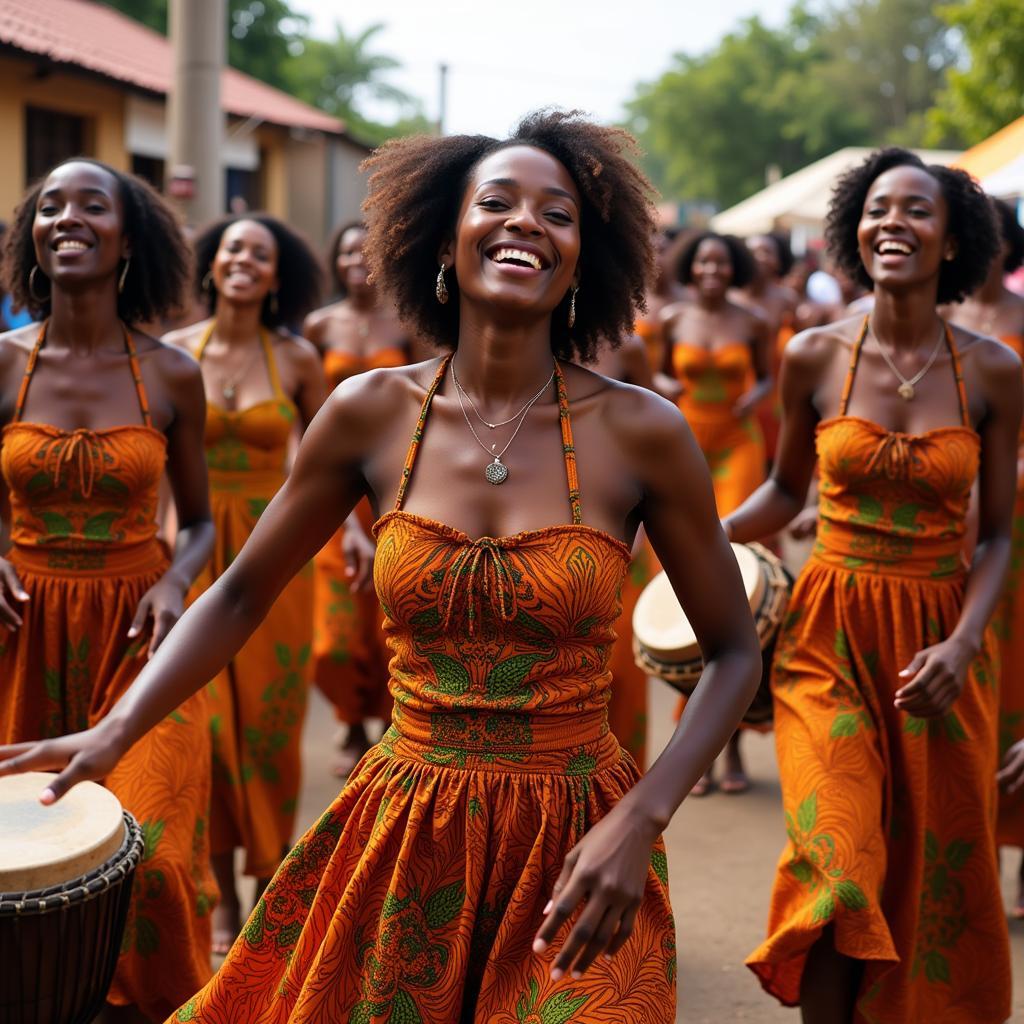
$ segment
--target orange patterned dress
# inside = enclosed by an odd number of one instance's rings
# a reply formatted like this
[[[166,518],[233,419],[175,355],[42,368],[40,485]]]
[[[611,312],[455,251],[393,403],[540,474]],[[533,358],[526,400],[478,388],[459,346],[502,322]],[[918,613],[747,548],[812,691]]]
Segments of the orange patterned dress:
[[[1011,564],[1001,601],[991,622],[999,640],[1001,662],[999,744],[1001,758],[1010,746],[1024,738],[1024,593],[1021,588],[1024,583],[1024,478],[1018,477],[1013,523]],[[997,842],[1001,845],[1024,847],[1024,793],[1019,792],[1011,796],[1000,793],[997,832]],[[1024,360],[1024,337],[1011,335],[1000,338]],[[1019,457],[1024,456],[1024,430]]]
[[[141,598],[164,574],[169,561],[156,538],[158,489],[165,462],[166,437],[153,428],[131,334],[125,329],[125,341],[144,423],[101,430],[67,430],[21,420],[29,383],[45,338],[45,324],[28,362],[12,421],[3,428],[0,465],[10,498],[12,548],[9,555],[31,600],[19,609],[25,622],[17,632],[0,634],[0,744],[62,735],[90,727],[103,718],[145,665],[148,636],[129,641],[127,633]],[[149,1017],[160,1017],[210,976],[210,913],[218,895],[209,867],[208,834],[210,755],[207,700],[201,693],[185,703],[130,749],[105,783],[143,826],[147,851],[136,875],[128,924],[109,1001],[118,1005],[135,1004]]]
[[[747,961],[767,991],[789,1006],[797,1004],[807,953],[826,925],[832,925],[838,952],[866,962],[854,1020],[882,1024],[930,1021],[957,1024],[1006,1021],[1010,1011],[1009,944],[1000,895],[994,838],[998,653],[991,633],[970,669],[963,693],[943,717],[923,720],[893,708],[899,673],[917,651],[950,635],[961,613],[966,573],[962,549],[969,495],[979,467],[980,439],[971,427],[953,334],[946,332],[960,397],[962,424],[911,435],[894,432],[846,412],[864,334],[863,329],[853,352],[838,416],[819,423],[820,519],[817,545],[793,592],[773,669],[776,735],[788,844],[780,860],[772,896],[768,938]]]
[[[530,948],[567,852],[637,782],[638,770],[607,729],[608,656],[629,549],[606,533],[582,525],[565,381],[557,380],[573,523],[474,541],[460,531],[400,509],[432,399],[449,361],[445,359],[425,399],[394,510],[377,522],[376,586],[387,615],[385,626],[392,651],[393,724],[382,741],[365,756],[342,793],[283,863],[215,979],[173,1019],[212,1024],[300,1024],[329,1021],[437,1024],[609,1024],[622,1021],[667,1024],[675,1020],[675,946],[663,845],[656,845],[634,934],[612,961],[600,960],[580,979],[549,980],[554,950],[536,956]]]
[[[304,720],[311,659],[312,569],[308,567],[288,585],[258,628],[228,665],[208,685],[213,756],[213,785],[211,807],[211,848],[214,855],[245,849],[247,874],[266,879],[277,869],[291,842],[301,777],[301,733]],[[224,573],[250,535],[263,511],[285,481],[289,441],[299,414],[281,387],[270,338],[262,331],[259,335],[274,396],[242,410],[230,411],[208,401],[205,440],[216,541],[213,556],[197,579],[190,596],[193,601]],[[214,328],[211,324],[196,353],[199,360]]]
[[[344,531],[342,526],[314,559],[314,620],[313,677],[316,684],[334,706],[339,720],[351,725],[362,723],[369,718],[391,719],[392,700],[387,685],[390,654],[383,636],[383,612],[372,588],[353,595],[349,586],[342,546]],[[375,368],[403,366],[407,361],[402,348],[385,348],[364,357],[329,349],[324,355],[324,370],[332,389],[349,377]],[[356,509],[364,529],[371,530],[373,516],[368,501],[363,500]]]
[[[672,353],[674,371],[684,390],[678,401],[679,407],[685,416],[708,463],[712,478],[718,514],[722,517],[735,510],[764,481],[766,472],[765,441],[755,414],[737,418],[733,411],[734,404],[753,385],[754,369],[750,346],[741,342],[731,342],[711,349],[676,341]]]

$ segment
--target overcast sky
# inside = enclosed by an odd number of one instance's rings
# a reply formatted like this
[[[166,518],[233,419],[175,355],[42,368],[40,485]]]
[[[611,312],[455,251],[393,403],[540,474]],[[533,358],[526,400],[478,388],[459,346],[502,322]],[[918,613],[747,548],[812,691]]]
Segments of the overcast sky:
[[[619,118],[636,82],[657,78],[677,52],[696,54],[708,49],[741,18],[758,13],[769,24],[780,24],[793,0],[514,0],[496,5],[473,0],[375,0],[358,4],[329,0],[292,0],[293,9],[310,14],[317,35],[330,35],[337,19],[349,36],[378,21],[387,27],[375,37],[374,50],[400,59],[405,70],[391,74],[388,80],[421,98],[429,118],[438,117],[438,64],[449,64],[446,131],[505,135],[521,114],[544,105],[583,108],[605,122]]]

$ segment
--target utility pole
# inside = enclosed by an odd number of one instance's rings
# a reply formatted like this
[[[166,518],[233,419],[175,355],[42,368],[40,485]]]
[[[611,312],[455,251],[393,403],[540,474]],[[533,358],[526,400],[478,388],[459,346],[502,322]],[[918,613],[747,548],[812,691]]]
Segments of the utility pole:
[[[224,134],[224,117],[220,100],[220,78],[226,59],[227,0],[171,0],[169,15],[170,38],[174,56],[174,80],[169,102],[169,146],[168,193],[179,202],[188,223],[199,224],[223,214],[225,184],[221,153]]]
[[[439,135],[443,135],[445,128],[447,109],[447,78],[449,67],[446,63],[440,63],[438,67],[439,73],[439,106],[437,124],[437,131]]]

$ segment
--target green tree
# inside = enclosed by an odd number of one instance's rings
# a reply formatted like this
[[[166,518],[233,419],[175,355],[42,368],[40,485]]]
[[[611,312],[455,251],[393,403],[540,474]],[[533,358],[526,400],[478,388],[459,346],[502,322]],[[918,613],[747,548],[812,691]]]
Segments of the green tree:
[[[354,133],[371,143],[379,143],[389,136],[430,129],[419,103],[406,92],[384,80],[382,76],[401,65],[395,58],[370,50],[373,39],[385,26],[375,23],[353,37],[346,35],[341,25],[336,22],[333,40],[306,39],[301,53],[289,61],[286,78],[289,90],[295,95],[344,120]],[[382,107],[393,115],[386,124],[379,124],[366,116],[369,103]]]
[[[950,137],[965,145],[973,145],[1024,114],[1024,4],[1019,0],[967,0],[967,2],[942,6],[937,13],[961,34],[969,56],[963,67],[956,67],[949,72],[945,86],[928,116],[929,139],[934,141]]]

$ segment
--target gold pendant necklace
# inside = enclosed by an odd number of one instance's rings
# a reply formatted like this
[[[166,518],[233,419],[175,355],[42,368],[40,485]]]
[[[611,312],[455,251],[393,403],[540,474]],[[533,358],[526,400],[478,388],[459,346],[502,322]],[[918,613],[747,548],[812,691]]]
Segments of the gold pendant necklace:
[[[934,347],[928,359],[922,368],[911,378],[905,378],[896,365],[876,334],[871,330],[879,349],[887,365],[900,382],[897,391],[900,397],[906,401],[911,401],[916,395],[915,387],[925,376],[936,360],[945,336],[946,327],[944,322],[940,321],[940,331]]]

